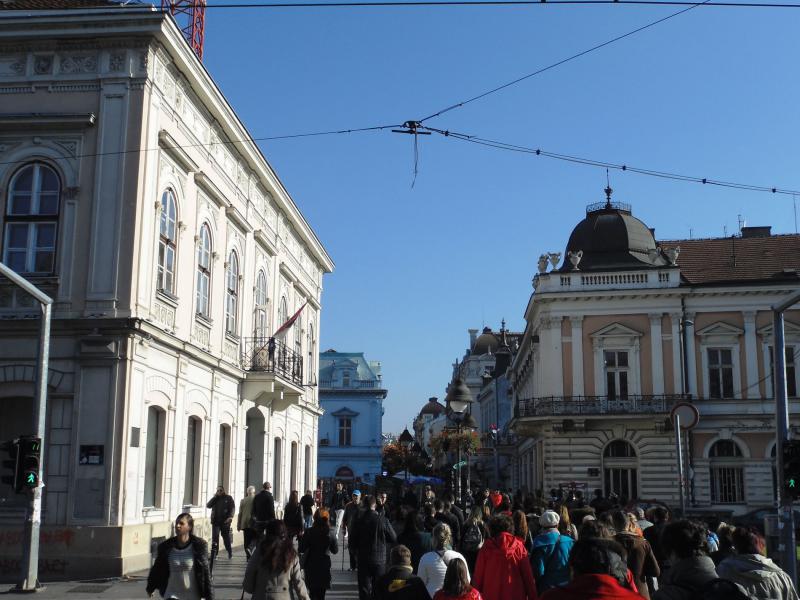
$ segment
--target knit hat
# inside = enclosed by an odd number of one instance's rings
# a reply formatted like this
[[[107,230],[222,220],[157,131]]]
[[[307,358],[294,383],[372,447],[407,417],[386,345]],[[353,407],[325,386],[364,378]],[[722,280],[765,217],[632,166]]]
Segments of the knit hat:
[[[547,528],[553,528],[557,527],[560,521],[559,514],[551,510],[548,510],[543,513],[539,519],[539,523],[542,527]]]
[[[412,565],[411,558],[411,552],[405,545],[397,545],[390,550],[390,564],[393,566],[406,566],[410,567]]]

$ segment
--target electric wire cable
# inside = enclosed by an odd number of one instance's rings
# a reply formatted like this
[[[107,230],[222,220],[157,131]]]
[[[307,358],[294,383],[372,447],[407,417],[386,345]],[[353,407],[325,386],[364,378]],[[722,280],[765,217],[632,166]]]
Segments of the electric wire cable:
[[[699,6],[700,4],[687,0],[443,0],[381,1],[360,2],[309,2],[263,3],[193,4],[181,5],[181,8],[230,9],[270,9],[293,8],[376,8],[387,7],[391,8],[442,7],[471,7],[557,5],[603,5],[608,4],[642,6]],[[772,2],[754,2],[710,1],[702,4],[704,6],[726,8],[800,8],[800,3]],[[95,10],[142,9],[151,6],[145,3],[129,4],[115,6],[103,5],[79,7],[82,10]],[[16,10],[28,12],[34,12],[46,10],[60,10],[58,6],[49,7],[45,5],[21,9],[8,8],[4,10]],[[158,12],[169,12],[169,10],[157,8]]]
[[[708,4],[711,0],[706,0],[696,3],[639,27],[576,53],[522,76],[462,101],[437,111],[418,121],[422,123],[456,109],[496,93],[582,57],[672,19],[700,6]]]
[[[590,166],[635,173],[643,175],[667,179],[729,188],[750,191],[789,195],[798,194],[800,191],[790,189],[727,181],[633,166],[623,163],[615,163],[607,161],[548,151],[540,148],[529,147],[431,127],[427,126],[420,127],[446,137],[497,149],[544,157],[562,161]]]
[[[399,126],[397,125],[377,126],[304,133],[262,137],[251,137],[234,140],[220,140],[212,142],[204,142],[189,144],[182,144],[174,146],[158,146],[150,148],[140,148],[94,153],[62,155],[64,159],[90,158],[148,152],[160,150],[195,148],[200,147],[212,147],[218,145],[230,145],[292,139],[344,134],[379,131]],[[0,161],[0,165],[10,165],[28,162],[28,159],[9,161]]]

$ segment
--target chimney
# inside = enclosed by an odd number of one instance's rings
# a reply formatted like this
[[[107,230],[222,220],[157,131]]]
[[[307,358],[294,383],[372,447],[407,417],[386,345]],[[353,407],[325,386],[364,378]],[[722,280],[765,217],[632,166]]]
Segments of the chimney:
[[[470,343],[469,347],[470,349],[475,346],[474,345],[477,338],[478,330],[479,329],[468,329],[468,331],[470,338]]]
[[[754,238],[771,237],[771,226],[750,226],[748,227],[741,227],[741,238]]]

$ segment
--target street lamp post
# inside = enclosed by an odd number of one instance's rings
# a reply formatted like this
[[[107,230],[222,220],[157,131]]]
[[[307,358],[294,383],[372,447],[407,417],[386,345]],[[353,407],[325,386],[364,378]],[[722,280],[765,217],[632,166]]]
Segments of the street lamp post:
[[[473,402],[472,395],[469,389],[461,378],[455,378],[448,387],[447,395],[445,400],[447,405],[450,410],[449,418],[456,424],[456,430],[458,435],[457,462],[456,497],[463,506],[461,468],[461,450],[462,452],[460,435],[464,429],[474,429],[478,426],[470,413],[469,408]]]
[[[403,454],[405,470],[405,482],[407,485],[408,479],[408,455],[415,442],[414,437],[410,433],[406,427],[400,436],[399,435],[398,441],[403,450]]]

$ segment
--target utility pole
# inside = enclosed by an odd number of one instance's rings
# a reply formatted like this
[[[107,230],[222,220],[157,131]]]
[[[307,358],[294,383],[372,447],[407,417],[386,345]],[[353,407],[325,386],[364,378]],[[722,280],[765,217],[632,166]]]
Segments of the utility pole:
[[[793,582],[797,582],[797,563],[795,543],[795,528],[792,496],[786,493],[783,487],[785,476],[785,468],[783,452],[785,442],[791,439],[787,394],[784,328],[784,312],[800,300],[800,292],[796,292],[780,304],[773,307],[774,348],[774,383],[776,406],[776,465],[778,484],[777,488],[779,509],[779,529],[780,541],[779,550],[784,558],[784,568]]]
[[[37,359],[34,413],[34,422],[35,436],[40,439],[42,449],[44,448],[49,356],[51,308],[53,300],[35,286],[0,261],[0,274],[5,276],[39,302],[42,314],[40,323]],[[43,465],[45,453],[41,452],[38,468],[38,479],[36,487],[30,491],[29,505],[26,516],[23,543],[23,569],[22,578],[15,589],[19,591],[34,591],[39,587],[38,574],[39,543],[41,519]]]

